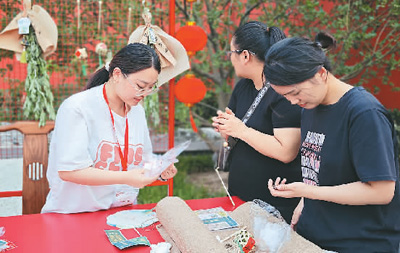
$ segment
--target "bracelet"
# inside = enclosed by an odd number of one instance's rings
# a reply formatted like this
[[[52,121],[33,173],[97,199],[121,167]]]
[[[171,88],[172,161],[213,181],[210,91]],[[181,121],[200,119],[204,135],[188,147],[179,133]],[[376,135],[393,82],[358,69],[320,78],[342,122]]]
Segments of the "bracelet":
[[[161,176],[161,174],[158,179],[160,181],[165,182],[169,180],[167,179],[163,179]]]

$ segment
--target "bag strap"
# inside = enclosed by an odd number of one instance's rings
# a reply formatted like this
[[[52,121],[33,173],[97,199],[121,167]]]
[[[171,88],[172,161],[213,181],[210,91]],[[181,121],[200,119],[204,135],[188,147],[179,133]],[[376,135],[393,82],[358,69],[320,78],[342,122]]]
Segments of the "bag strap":
[[[270,83],[268,82],[261,88],[257,95],[252,104],[249,108],[245,114],[242,119],[243,123],[246,124],[246,123],[249,119],[255,110],[262,99],[266,93],[269,87],[270,87]],[[227,141],[224,142],[223,145],[227,150],[231,149],[237,141],[237,139],[230,136],[229,136]],[[236,142],[231,144],[230,142]],[[230,141],[228,140],[231,139]]]
[[[247,111],[242,119],[242,120],[245,124],[249,119],[262,99],[266,93],[271,84],[267,83],[260,89],[260,90],[257,95],[252,104]]]
[[[230,141],[224,141],[220,149],[220,150],[217,163],[217,167],[222,169],[225,171],[227,171],[226,165],[226,161],[229,155],[229,151],[234,147],[237,141],[237,139],[230,136],[227,138],[231,138],[234,139],[234,143],[232,143],[230,147],[229,142]],[[245,124],[247,122],[264,96],[271,84],[267,83],[261,88],[261,89],[258,93],[252,104],[247,111],[244,116],[242,120]]]

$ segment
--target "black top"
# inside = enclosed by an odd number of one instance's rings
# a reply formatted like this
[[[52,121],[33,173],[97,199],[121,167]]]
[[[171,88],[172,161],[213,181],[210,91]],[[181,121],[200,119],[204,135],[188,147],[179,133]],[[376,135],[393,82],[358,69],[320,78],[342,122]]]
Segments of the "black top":
[[[231,152],[228,159],[229,164],[229,177],[228,182],[230,194],[237,196],[245,201],[250,201],[254,199],[260,199],[276,207],[284,217],[287,222],[290,222],[293,210],[300,199],[289,199],[273,197],[270,193],[267,186],[268,179],[276,179],[277,177],[286,178],[288,182],[301,181],[300,159],[299,156],[293,161],[287,164],[275,159],[265,156],[240,139]],[[246,125],[256,130],[266,134],[273,135],[273,128],[300,128],[301,107],[294,106],[282,96],[277,93],[270,87],[246,124]],[[242,79],[236,85],[233,91],[228,107],[235,113],[236,117],[242,119],[244,115],[253,102],[258,93],[251,79]]]
[[[303,177],[305,183],[319,186],[329,186],[340,185],[359,181],[363,182],[380,181],[395,181],[396,187],[392,201],[386,205],[343,205],[326,201],[305,199],[302,214],[297,225],[297,232],[301,235],[325,249],[342,253],[365,252],[398,252],[400,240],[400,194],[397,140],[393,123],[387,110],[369,93],[363,87],[356,87],[347,92],[337,103],[325,106],[321,105],[311,110],[304,110],[302,117],[302,137],[301,156]]]

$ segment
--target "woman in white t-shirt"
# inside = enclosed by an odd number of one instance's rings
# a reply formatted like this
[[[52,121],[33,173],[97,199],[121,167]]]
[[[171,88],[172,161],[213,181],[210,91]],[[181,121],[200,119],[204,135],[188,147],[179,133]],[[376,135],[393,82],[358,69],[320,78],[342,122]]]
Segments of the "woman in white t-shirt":
[[[131,43],[126,46],[115,55],[110,63],[96,72],[89,81],[85,91],[75,94],[65,100],[61,105],[58,111],[50,148],[47,176],[50,186],[50,190],[42,212],[73,213],[100,210],[135,203],[139,189],[158,179],[165,180],[174,177],[178,171],[172,163],[162,174],[151,177],[146,176],[143,166],[143,158],[152,154],[152,147],[143,107],[138,103],[146,96],[157,91],[157,80],[161,69],[160,60],[156,52],[149,46],[138,43]]]

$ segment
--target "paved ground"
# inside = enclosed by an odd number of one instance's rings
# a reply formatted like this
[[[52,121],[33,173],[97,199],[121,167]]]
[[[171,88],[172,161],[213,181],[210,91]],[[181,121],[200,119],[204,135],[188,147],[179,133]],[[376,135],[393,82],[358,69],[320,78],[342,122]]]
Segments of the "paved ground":
[[[21,190],[22,188],[22,158],[17,159],[0,159],[0,191],[4,191]],[[22,197],[14,197],[12,198],[0,198],[0,217],[5,216],[19,215],[22,214]]]
[[[192,173],[189,177],[189,182],[201,186],[203,186],[211,192],[225,192],[225,191],[222,184],[215,171],[213,170],[209,172]],[[228,187],[227,180],[228,182],[228,172],[220,172],[221,177],[224,182],[225,186]]]

